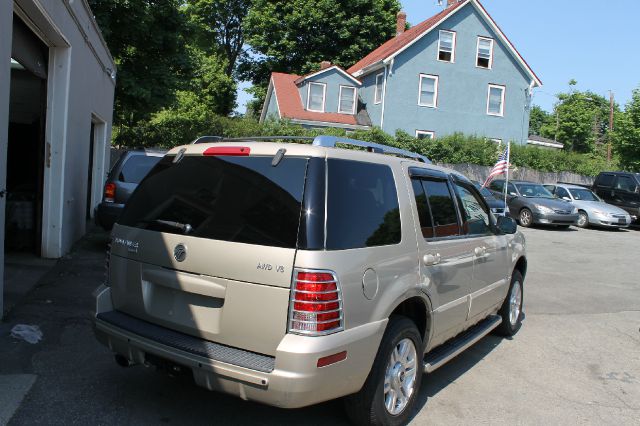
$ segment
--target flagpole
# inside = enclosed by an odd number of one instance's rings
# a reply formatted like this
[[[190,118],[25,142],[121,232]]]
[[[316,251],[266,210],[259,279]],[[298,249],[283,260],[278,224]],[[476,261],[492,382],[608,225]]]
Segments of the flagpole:
[[[505,210],[507,207],[507,200],[509,177],[510,156],[510,139],[508,142],[507,153],[505,179],[505,195],[504,193]]]

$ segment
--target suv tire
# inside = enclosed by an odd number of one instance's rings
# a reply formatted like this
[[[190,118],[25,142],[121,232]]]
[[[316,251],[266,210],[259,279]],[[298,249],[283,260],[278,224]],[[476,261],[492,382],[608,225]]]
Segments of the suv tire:
[[[533,216],[531,211],[527,208],[523,208],[520,212],[518,218],[518,220],[521,226],[526,227],[530,227],[533,223]]]
[[[371,370],[362,388],[358,393],[345,397],[344,401],[347,414],[356,425],[405,425],[413,413],[423,374],[423,346],[420,334],[415,324],[409,319],[403,316],[392,316],[389,321]],[[409,388],[392,404],[396,389],[404,390],[405,383]],[[397,352],[404,349],[404,354]],[[391,411],[386,406],[392,406]],[[391,412],[399,409],[397,413]],[[402,398],[407,398],[403,403]],[[385,384],[387,392],[385,395]]]
[[[515,335],[522,325],[523,313],[523,278],[521,274],[517,269],[512,273],[512,277],[509,291],[498,313],[502,318],[502,322],[496,329],[497,334],[509,337]]]

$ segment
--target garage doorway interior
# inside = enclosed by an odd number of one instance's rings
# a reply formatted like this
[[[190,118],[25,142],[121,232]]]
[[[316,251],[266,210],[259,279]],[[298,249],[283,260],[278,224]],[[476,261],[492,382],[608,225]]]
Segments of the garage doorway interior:
[[[43,188],[45,161],[45,136],[47,93],[47,75],[49,48],[35,36],[18,16],[14,15],[11,65],[6,181],[5,234],[5,263],[4,276],[5,298],[5,311],[11,307],[12,302],[27,292],[50,268],[52,261],[40,258],[42,237]]]

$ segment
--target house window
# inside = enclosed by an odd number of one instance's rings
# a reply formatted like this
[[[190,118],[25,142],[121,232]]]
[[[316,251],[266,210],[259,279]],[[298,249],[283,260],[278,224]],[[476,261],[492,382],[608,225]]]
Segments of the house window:
[[[311,111],[320,112],[324,112],[325,106],[325,102],[326,84],[321,83],[310,82],[308,86],[307,106],[307,110]]]
[[[456,33],[451,31],[439,30],[438,56],[438,60],[448,62],[454,62],[455,56],[455,51]]]
[[[487,107],[487,114],[497,116],[504,116],[505,87],[503,86],[490,84],[488,88]]]
[[[340,86],[338,112],[345,114],[355,114],[356,98],[356,91],[355,87],[347,86]]]
[[[477,59],[476,66],[481,68],[492,69],[493,53],[493,39],[486,38],[482,37],[478,37],[477,48]]]
[[[416,138],[419,139],[426,139],[433,140],[435,137],[435,132],[431,131],[421,130],[416,130]]]
[[[376,75],[375,87],[374,104],[379,104],[382,102],[383,96],[384,73],[381,73]]]
[[[419,89],[419,93],[418,106],[434,107],[434,109],[437,105],[438,89],[438,76],[430,75],[420,74]]]

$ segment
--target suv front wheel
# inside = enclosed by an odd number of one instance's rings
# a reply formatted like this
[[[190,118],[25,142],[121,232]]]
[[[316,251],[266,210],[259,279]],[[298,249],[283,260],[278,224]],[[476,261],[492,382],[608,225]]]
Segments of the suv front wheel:
[[[423,374],[423,350],[421,337],[415,324],[407,318],[402,316],[392,316],[386,329],[372,368],[363,387],[358,393],[345,398],[345,406],[347,413],[353,422],[360,425],[405,425],[414,409]]]

